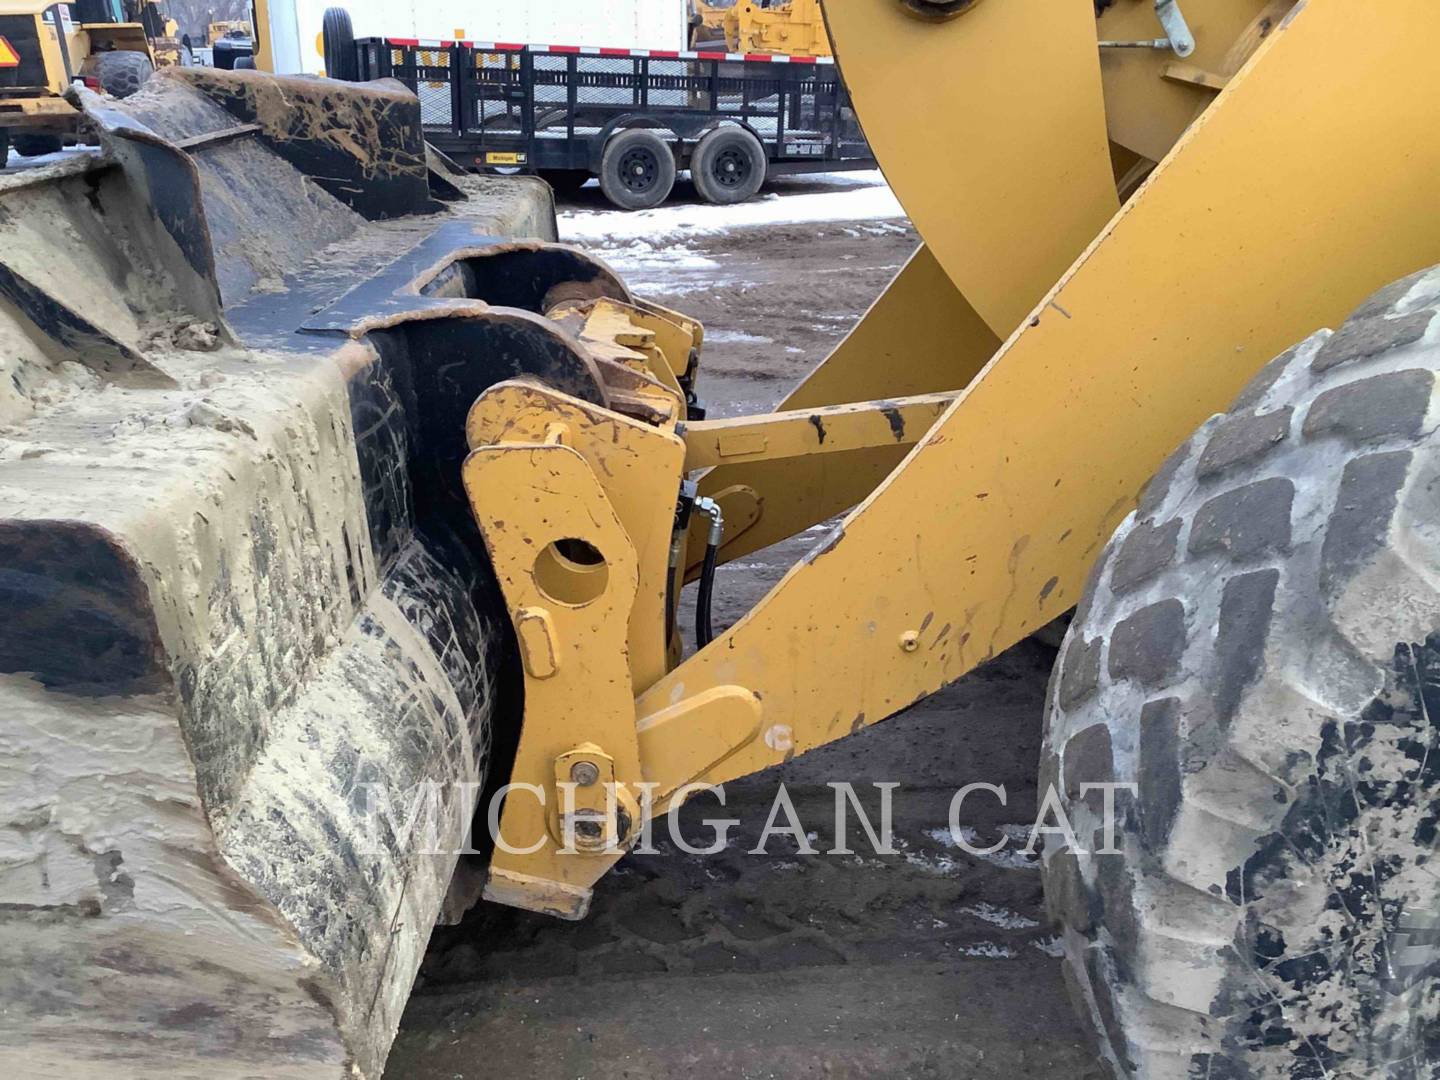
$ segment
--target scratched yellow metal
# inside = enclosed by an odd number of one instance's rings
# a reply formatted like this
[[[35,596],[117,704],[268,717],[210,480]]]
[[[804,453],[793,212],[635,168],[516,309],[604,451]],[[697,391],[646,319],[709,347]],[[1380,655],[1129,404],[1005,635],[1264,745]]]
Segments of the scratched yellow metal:
[[[1088,3],[1051,0],[989,0],[944,23],[917,18],[895,0],[826,0],[825,16],[860,122],[888,180],[931,251],[970,304],[999,336],[1006,337],[1116,210],[1117,201],[1108,152],[1093,7]]]
[[[557,424],[556,437],[588,462],[623,526],[638,561],[636,592],[628,614],[628,651],[634,693],[645,690],[669,669],[665,620],[667,561],[674,516],[675,495],[685,454],[684,442],[674,433],[674,420],[654,427],[536,385],[520,381],[506,381],[491,388],[474,403],[467,418],[466,441],[473,450],[493,445],[542,443]],[[517,500],[513,511],[496,511],[503,520],[513,524],[542,511],[540,505],[527,498]]]
[[[1440,68],[1433,56],[1440,11],[1430,0],[1398,0],[1367,8],[1361,34],[1346,0],[1311,0],[1275,31],[1149,180],[903,464],[811,558],[799,565],[743,620],[640,697],[636,712],[642,718],[719,684],[749,687],[763,702],[765,726],[783,726],[792,751],[801,752],[884,717],[956,678],[1074,603],[1096,552],[1167,453],[1208,414],[1222,408],[1262,363],[1318,327],[1335,324],[1371,290],[1440,258],[1440,215],[1435,214],[1433,178],[1440,173]],[[783,755],[763,739],[725,761],[709,778],[724,779],[775,764]],[[899,642],[918,633],[920,648],[905,652]],[[1011,5],[981,3],[974,13]]]
[[[878,447],[912,446],[954,401],[955,394],[935,394],[785,411],[755,416],[688,423],[685,434],[687,472],[733,460],[787,459],[830,455]]]
[[[784,411],[882,398],[958,390],[966,386],[992,356],[1001,342],[954,286],[928,248],[922,245],[845,339],[777,408]],[[727,536],[719,554],[722,562],[747,555],[847,510],[862,500],[900,463],[910,446],[910,442],[827,455],[720,465],[704,475],[700,493],[712,496],[740,487],[754,492],[761,501],[761,513],[752,519],[726,510]],[[703,553],[703,546],[691,543],[690,551]]]
[[[1160,161],[1200,111],[1213,101],[1216,91],[1182,77],[1188,72],[1222,82],[1236,71],[1295,4],[1295,0],[1182,0],[1180,7],[1195,38],[1195,51],[1181,62],[1171,50],[1105,48],[1099,51],[1110,139],[1150,160]],[[1098,19],[1099,39],[1130,41],[1164,36],[1152,0],[1122,0],[1107,7]]]
[[[556,816],[555,761],[583,744],[598,744],[622,781],[632,782],[641,776],[626,632],[640,577],[636,550],[588,462],[576,449],[559,443],[510,442],[479,446],[466,458],[461,476],[512,618],[537,620],[547,641],[544,664],[534,668],[534,640],[522,657],[525,668],[525,706],[520,742],[512,769],[512,781],[537,785],[539,792],[515,791],[506,799],[499,821],[503,843],[528,855],[498,847],[492,858],[487,897],[567,917],[581,917],[588,905],[589,887],[609,863],[595,856],[562,854]],[[561,566],[559,579],[541,573],[542,562],[564,541],[589,543],[604,557],[603,577],[596,581],[580,566]],[[490,493],[509,490],[533,493],[528,500],[498,500]]]
[[[692,335],[683,328],[662,316],[633,305],[606,298],[595,301],[584,315],[577,334],[595,356],[630,364],[648,373],[661,384],[679,395],[681,391],[677,378],[684,373],[693,343]]]

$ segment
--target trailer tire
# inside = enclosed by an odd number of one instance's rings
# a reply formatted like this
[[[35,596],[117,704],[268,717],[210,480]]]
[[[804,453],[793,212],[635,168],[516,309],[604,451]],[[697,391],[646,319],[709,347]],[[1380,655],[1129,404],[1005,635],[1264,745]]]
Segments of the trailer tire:
[[[1440,814],[1440,438],[1440,267],[1396,283],[1372,297],[1336,332],[1322,331],[1267,365],[1224,415],[1213,417],[1165,463],[1095,565],[1050,684],[1040,791],[1053,791],[1073,830],[1074,844],[1045,846],[1046,903],[1062,928],[1066,981],[1111,1070],[1119,1077],[1296,1080],[1325,1077],[1429,1078],[1440,1075],[1440,882],[1433,865]],[[1102,854],[1104,791],[1083,784],[1134,783],[1134,795],[1114,788],[1117,854]]]
[[[348,10],[342,7],[325,8],[322,19],[322,47],[326,73],[329,78],[352,82],[358,81],[358,66],[352,22]]]
[[[734,125],[725,125],[712,130],[702,137],[691,159],[691,174],[697,190],[705,201],[719,205],[739,203],[753,197],[764,183],[767,169],[767,160],[763,146],[758,138],[745,128]]]
[[[567,170],[546,170],[539,175],[551,186],[557,196],[572,196],[579,192],[591,178],[591,174],[585,169],[571,169]]]
[[[641,210],[657,206],[668,197],[673,187],[676,173],[675,159],[667,143],[653,130],[646,128],[632,128],[615,132],[607,140],[601,162],[600,183],[603,192],[611,203],[624,210]]]
[[[64,144],[63,139],[59,134],[47,133],[31,133],[29,134],[18,134],[13,137],[14,148],[18,154],[28,157],[35,157],[58,152],[63,149]]]
[[[144,53],[128,50],[115,50],[101,53],[97,57],[95,71],[101,88],[104,93],[116,98],[126,98],[137,92],[153,73],[154,69],[150,60]]]

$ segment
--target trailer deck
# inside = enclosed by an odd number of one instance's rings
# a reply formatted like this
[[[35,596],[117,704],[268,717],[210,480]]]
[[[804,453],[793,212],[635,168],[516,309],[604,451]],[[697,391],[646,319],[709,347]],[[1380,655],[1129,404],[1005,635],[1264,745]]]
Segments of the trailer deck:
[[[670,149],[676,169],[687,169],[702,137],[725,124],[743,127],[760,141],[766,174],[874,168],[874,161],[832,59],[702,51],[676,51],[371,37],[356,40],[359,79],[394,78],[417,92],[428,141],[471,170],[537,172],[564,181],[602,175],[606,144],[618,130],[640,127],[652,130]]]

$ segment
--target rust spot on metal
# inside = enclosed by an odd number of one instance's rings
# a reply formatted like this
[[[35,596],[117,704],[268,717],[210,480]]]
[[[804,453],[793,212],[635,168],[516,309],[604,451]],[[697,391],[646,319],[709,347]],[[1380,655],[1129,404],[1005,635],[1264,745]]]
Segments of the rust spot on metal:
[[[827,433],[822,418],[817,414],[811,414],[808,419],[810,424],[814,427],[817,433],[818,441],[823,446]]]

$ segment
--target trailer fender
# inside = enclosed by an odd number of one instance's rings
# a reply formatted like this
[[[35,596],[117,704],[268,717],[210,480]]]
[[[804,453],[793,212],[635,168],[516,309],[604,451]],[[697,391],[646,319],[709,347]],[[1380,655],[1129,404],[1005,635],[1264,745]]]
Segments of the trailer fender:
[[[663,122],[653,115],[641,113],[626,113],[613,118],[593,136],[589,140],[587,147],[587,166],[592,174],[598,176],[601,170],[601,162],[606,144],[617,131],[633,128],[645,127],[674,130],[674,124]],[[675,147],[672,143],[671,150],[675,154]],[[678,167],[680,158],[676,154]]]
[[[704,137],[713,131],[727,126],[742,128],[754,136],[765,151],[768,161],[772,154],[771,143],[751,124],[739,119],[721,116],[713,118],[714,122],[710,122],[693,134],[686,134],[681,151],[676,153],[677,161],[681,168],[688,168],[695,148]]]

